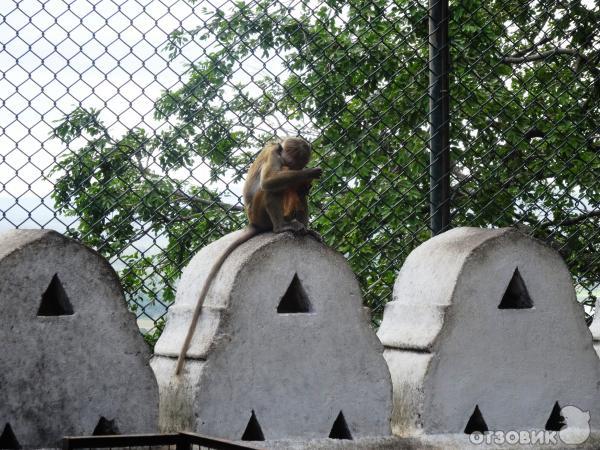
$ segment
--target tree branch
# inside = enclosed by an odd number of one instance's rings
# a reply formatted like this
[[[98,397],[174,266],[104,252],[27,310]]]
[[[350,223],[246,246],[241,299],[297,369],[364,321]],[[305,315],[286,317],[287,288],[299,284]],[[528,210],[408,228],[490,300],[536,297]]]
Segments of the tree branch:
[[[542,45],[548,42],[552,39],[550,36],[546,35],[541,39],[537,42],[526,48],[515,52],[512,56],[515,57],[521,57],[526,55],[534,50],[541,45]]]
[[[543,52],[539,52],[526,56],[519,56],[515,55],[507,56],[501,59],[501,62],[507,64],[518,64],[528,62],[532,62],[541,60],[546,59],[553,56],[561,54],[570,55],[578,55],[579,51],[575,49],[565,48],[556,48]]]
[[[535,126],[532,126],[530,129],[525,132],[523,136],[525,140],[530,140],[534,138],[543,138],[547,135],[545,133]]]
[[[590,218],[596,217],[600,217],[600,210],[593,210],[595,211],[590,211],[586,213],[566,219],[559,220],[553,221],[548,221],[540,224],[540,226],[545,228],[552,226],[568,226],[575,225],[586,220]]]
[[[180,190],[175,190],[174,195],[180,199],[190,203],[191,204],[206,206],[218,206],[224,209],[238,211],[242,211],[245,209],[243,207],[237,204],[234,205],[219,201],[220,200],[214,200],[191,196],[184,192]]]

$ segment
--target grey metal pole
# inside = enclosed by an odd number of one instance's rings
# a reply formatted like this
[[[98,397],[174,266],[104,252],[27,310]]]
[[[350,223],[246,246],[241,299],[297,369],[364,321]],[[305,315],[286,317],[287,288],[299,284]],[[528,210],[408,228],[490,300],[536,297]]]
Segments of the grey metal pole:
[[[429,66],[430,74],[429,93],[430,97],[429,108],[430,136],[430,225],[433,236],[446,230],[450,227],[450,204],[449,199],[450,191],[449,174],[450,170],[449,139],[449,83],[448,14],[448,0],[429,0]]]

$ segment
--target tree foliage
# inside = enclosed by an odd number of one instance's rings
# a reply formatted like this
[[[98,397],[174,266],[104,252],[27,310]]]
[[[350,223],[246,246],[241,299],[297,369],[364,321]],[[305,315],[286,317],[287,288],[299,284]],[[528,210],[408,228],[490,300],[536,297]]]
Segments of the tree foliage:
[[[292,8],[269,1],[236,2],[214,10],[203,9],[204,24],[193,30],[173,30],[165,50],[174,60],[191,40],[206,49],[192,61],[181,85],[162,94],[155,102],[154,118],[166,124],[157,131],[135,128],[115,137],[101,119],[102,112],[81,106],[66,116],[54,133],[73,149],[55,168],[60,176],[53,196],[59,209],[81,218],[74,234],[112,258],[121,258],[127,265],[120,273],[127,293],[172,302],[175,282],[190,257],[203,245],[244,224],[235,186],[263,141],[287,127],[313,139],[318,164],[325,174],[312,192],[313,225],[333,247],[346,255],[359,277],[368,304],[378,313],[390,294],[395,274],[408,252],[428,237],[428,28],[426,2],[409,0],[326,0],[317,5],[307,1]],[[517,226],[557,247],[565,256],[579,284],[587,289],[589,304],[600,279],[598,213],[600,201],[599,164],[600,33],[598,5],[579,1],[451,1],[451,126],[453,226]],[[165,245],[157,252],[140,253],[132,244],[144,235],[160,236]],[[210,168],[202,183],[194,177],[196,167]],[[261,65],[259,75],[249,74],[247,67]]]

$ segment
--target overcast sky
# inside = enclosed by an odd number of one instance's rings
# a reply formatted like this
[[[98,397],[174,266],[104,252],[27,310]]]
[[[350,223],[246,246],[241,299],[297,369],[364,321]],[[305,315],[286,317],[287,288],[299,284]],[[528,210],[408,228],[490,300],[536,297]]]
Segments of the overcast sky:
[[[166,89],[176,87],[185,71],[185,61],[200,55],[200,49],[192,44],[187,46],[183,57],[171,63],[163,50],[168,33],[180,27],[190,29],[200,25],[202,2],[196,5],[180,0],[23,0],[1,0],[0,15],[4,18],[0,23],[0,99],[0,208],[6,215],[0,218],[0,228],[12,228],[28,218],[27,211],[37,207],[31,218],[38,223],[47,221],[53,203],[48,197],[52,189],[52,180],[48,180],[49,169],[64,147],[59,141],[48,138],[52,128],[66,114],[79,105],[102,110],[102,118],[116,135],[133,126],[142,126],[153,129],[160,125],[152,119],[153,101]],[[50,207],[40,206],[39,197]]]

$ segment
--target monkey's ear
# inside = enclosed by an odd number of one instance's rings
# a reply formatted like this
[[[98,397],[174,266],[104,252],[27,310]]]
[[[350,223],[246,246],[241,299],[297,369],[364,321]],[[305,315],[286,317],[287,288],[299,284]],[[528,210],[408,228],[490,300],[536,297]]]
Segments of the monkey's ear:
[[[282,151],[283,151],[283,147],[281,143],[277,143],[276,146],[277,144],[277,148],[276,150],[279,155],[281,155]]]

